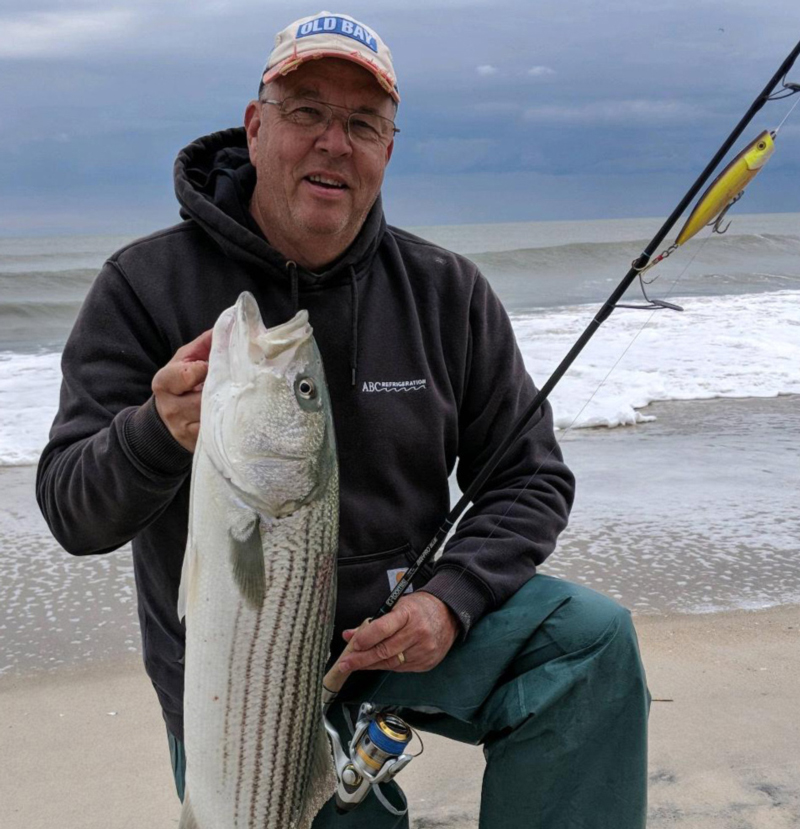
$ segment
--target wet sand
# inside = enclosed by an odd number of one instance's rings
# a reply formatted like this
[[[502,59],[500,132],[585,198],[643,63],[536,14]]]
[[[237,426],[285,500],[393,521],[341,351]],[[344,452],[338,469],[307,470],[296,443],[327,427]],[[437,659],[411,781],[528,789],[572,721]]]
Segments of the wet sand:
[[[800,510],[796,509],[800,486],[800,396],[782,396],[777,398],[721,399],[656,403],[641,410],[657,420],[623,428],[574,430],[560,440],[565,458],[577,473],[577,494],[569,526],[560,539],[556,553],[546,561],[541,571],[582,583],[609,595],[639,614],[686,613],[762,608],[782,604],[800,604]]]
[[[800,826],[800,715],[796,709],[800,682],[800,567],[797,563],[800,516],[796,507],[800,478],[800,407],[796,396],[765,400],[712,400],[649,406],[658,421],[614,430],[582,430],[565,436],[563,450],[578,476],[579,490],[571,525],[543,571],[580,582],[612,595],[635,612],[651,689],[656,700],[651,711],[650,827],[693,829],[781,829]],[[0,827],[8,829],[176,826],[179,808],[172,786],[164,728],[155,697],[141,666],[130,553],[126,551],[78,560],[59,550],[38,513],[33,495],[34,468],[0,468]],[[480,749],[427,738],[425,756],[402,774],[416,828],[476,826],[483,758]],[[733,607],[772,609],[729,612]]]
[[[800,482],[800,397],[789,396],[765,399],[691,401],[654,404],[644,411],[658,420],[624,428],[575,430],[562,437],[562,448],[579,481],[570,525],[541,572],[575,581],[606,593],[639,614],[688,613],[715,610],[752,609],[800,602],[800,567],[797,563],[800,515],[797,505]],[[0,468],[0,676],[93,663],[140,651],[132,564],[128,547],[107,555],[78,558],[67,555],[51,537],[34,500],[34,467]]]
[[[800,607],[787,607],[761,611],[675,617],[641,617],[636,621],[653,697],[650,739],[650,829],[787,829],[800,825],[800,715],[797,709],[797,691],[800,686]],[[6,829],[134,829],[176,826],[180,807],[173,791],[164,729],[154,695],[136,658],[129,657],[83,669],[65,668],[51,673],[0,679],[0,824]],[[483,759],[480,749],[426,736],[426,753],[403,772],[402,783],[411,803],[412,827],[465,829],[476,826]]]

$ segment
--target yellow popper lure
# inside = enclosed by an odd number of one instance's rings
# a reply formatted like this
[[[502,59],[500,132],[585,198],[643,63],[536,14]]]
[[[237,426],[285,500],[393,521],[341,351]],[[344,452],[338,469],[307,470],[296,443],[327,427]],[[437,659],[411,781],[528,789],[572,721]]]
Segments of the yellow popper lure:
[[[671,255],[676,249],[693,237],[706,226],[712,226],[712,232],[722,234],[728,230],[730,222],[722,229],[721,225],[728,211],[743,195],[745,189],[770,159],[775,149],[775,139],[779,131],[799,101],[797,101],[775,130],[764,130],[731,161],[704,192],[686,221],[673,244],[638,271],[640,275]],[[800,86],[793,84],[783,84],[793,92],[800,91]]]
[[[777,133],[765,130],[730,162],[703,194],[678,235],[675,245],[679,247],[699,232],[703,227],[713,225],[713,232],[725,233],[730,223],[722,230],[720,226],[728,210],[743,194],[746,187],[767,163],[775,150],[774,138]]]

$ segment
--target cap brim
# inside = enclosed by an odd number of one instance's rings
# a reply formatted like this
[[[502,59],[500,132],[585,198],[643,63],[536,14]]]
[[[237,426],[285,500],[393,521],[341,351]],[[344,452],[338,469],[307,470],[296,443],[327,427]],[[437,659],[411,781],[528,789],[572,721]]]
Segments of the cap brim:
[[[261,81],[262,86],[279,76],[283,76],[295,70],[302,64],[310,60],[326,58],[334,58],[347,60],[355,63],[369,72],[375,77],[382,89],[394,99],[399,105],[400,97],[393,78],[381,71],[377,65],[367,59],[357,52],[349,51],[323,50],[317,50],[293,55],[265,71]]]

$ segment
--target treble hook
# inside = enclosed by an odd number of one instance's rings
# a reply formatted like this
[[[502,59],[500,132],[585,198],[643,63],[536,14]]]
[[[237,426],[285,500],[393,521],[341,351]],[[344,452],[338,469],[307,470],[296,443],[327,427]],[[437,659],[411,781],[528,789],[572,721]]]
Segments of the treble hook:
[[[723,221],[728,211],[744,194],[744,190],[742,190],[730,201],[716,219],[709,222],[707,226],[712,226],[712,232],[722,235],[727,231],[731,224],[732,220],[728,222],[724,229],[720,229],[721,222]]]

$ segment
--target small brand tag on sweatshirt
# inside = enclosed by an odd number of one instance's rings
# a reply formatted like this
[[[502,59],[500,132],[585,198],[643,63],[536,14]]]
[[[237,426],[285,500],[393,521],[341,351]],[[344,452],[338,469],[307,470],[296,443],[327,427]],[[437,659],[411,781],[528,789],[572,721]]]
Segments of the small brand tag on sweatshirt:
[[[390,590],[394,590],[397,585],[405,574],[408,568],[395,568],[387,570],[387,575],[389,582]],[[413,592],[413,586],[410,583],[403,595]]]

